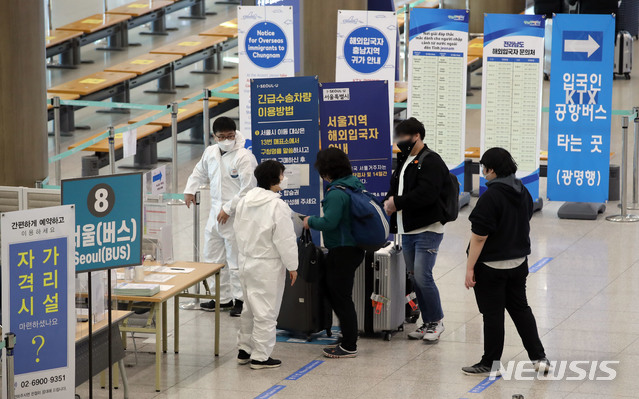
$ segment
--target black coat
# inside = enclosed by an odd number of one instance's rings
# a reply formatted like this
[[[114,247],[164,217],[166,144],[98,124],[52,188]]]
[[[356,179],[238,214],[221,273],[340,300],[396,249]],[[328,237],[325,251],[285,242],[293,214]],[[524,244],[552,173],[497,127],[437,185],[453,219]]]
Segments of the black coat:
[[[437,153],[433,152],[424,158],[421,169],[418,168],[419,156],[428,149],[426,145],[424,148],[409,165],[407,165],[403,181],[404,187],[402,195],[398,195],[400,175],[407,157],[401,153],[398,159],[398,164],[391,178],[390,188],[386,198],[393,197],[397,210],[402,212],[402,222],[406,232],[421,228],[437,222],[444,222],[445,218],[440,200],[444,186],[449,178],[449,171],[445,163]],[[391,232],[397,233],[397,212],[391,216]]]

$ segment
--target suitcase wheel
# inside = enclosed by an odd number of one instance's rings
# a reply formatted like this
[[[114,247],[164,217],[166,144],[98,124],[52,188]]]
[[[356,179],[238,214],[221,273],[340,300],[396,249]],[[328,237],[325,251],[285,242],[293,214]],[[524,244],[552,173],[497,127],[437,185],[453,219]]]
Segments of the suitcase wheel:
[[[630,80],[631,78],[631,77],[630,73],[625,73],[625,78],[626,80]]]
[[[550,75],[548,73],[544,73],[544,80],[549,81],[550,79]]]
[[[384,341],[391,341],[392,335],[392,333],[390,332],[385,332],[384,335]]]
[[[327,338],[328,336],[329,338],[332,337],[333,333],[332,335],[332,330],[329,328],[327,328],[326,331]]]
[[[404,330],[403,324],[402,326],[399,326],[398,329],[399,332],[403,332]]]

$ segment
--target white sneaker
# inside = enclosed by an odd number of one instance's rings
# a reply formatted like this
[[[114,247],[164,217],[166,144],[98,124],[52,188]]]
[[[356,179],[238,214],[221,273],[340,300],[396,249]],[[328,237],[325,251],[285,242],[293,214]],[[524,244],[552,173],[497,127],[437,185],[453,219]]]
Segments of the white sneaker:
[[[426,324],[423,324],[413,332],[407,334],[408,338],[417,340],[419,339],[423,339],[426,332]]]
[[[544,356],[544,358],[537,360],[533,362],[534,364],[535,370],[540,373],[545,375],[546,374],[551,370],[551,365],[550,361],[546,358]]]
[[[428,323],[427,322],[425,332],[422,339],[425,341],[433,342],[437,342],[439,340],[440,336],[445,330],[444,323],[441,321]]]

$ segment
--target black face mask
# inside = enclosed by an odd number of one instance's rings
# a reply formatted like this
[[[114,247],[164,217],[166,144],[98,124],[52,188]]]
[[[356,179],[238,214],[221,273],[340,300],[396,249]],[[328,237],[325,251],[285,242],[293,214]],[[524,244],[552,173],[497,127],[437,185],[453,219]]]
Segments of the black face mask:
[[[412,139],[407,139],[397,142],[397,146],[401,152],[405,154],[409,154],[415,146],[415,142],[412,141]]]

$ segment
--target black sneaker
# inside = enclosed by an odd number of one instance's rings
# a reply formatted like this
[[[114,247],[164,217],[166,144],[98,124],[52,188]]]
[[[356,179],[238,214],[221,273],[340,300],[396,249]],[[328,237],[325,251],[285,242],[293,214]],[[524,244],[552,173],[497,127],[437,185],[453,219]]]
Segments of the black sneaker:
[[[356,357],[358,353],[357,350],[353,351],[349,351],[344,349],[341,344],[334,347],[328,347],[323,349],[324,356],[330,358],[338,359],[339,358],[352,358]]]
[[[212,301],[201,303],[200,305],[200,309],[206,311],[212,312],[215,311],[215,300],[210,300]],[[220,309],[223,310],[227,310],[231,308],[233,308],[233,301],[231,300],[230,302],[226,303],[221,303],[220,305]]]
[[[240,317],[243,309],[243,301],[241,300],[235,300],[235,303],[233,308],[230,312],[230,316],[233,317]]]
[[[251,363],[250,368],[256,370],[270,368],[276,368],[280,367],[282,362],[280,360],[274,359],[269,357],[269,359],[265,361],[261,361],[251,360]]]
[[[493,372],[492,368],[484,365],[480,363],[475,364],[475,365],[467,367],[463,367],[462,370],[464,374],[474,376],[494,376],[496,377],[500,375],[499,370]]]
[[[250,361],[250,354],[249,354],[245,351],[240,349],[238,352],[237,361],[238,364],[243,365],[248,364]]]

